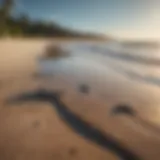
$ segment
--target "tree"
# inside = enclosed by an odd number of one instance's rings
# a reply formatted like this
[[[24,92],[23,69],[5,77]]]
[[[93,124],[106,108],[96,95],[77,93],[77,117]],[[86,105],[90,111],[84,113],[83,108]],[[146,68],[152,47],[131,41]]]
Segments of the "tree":
[[[9,29],[7,23],[8,20],[10,16],[14,2],[13,0],[3,0],[2,3],[0,10],[0,35],[6,34],[7,33]]]
[[[14,6],[14,1],[12,0],[3,0],[2,7],[3,16],[6,18],[9,17],[12,10],[13,4]]]

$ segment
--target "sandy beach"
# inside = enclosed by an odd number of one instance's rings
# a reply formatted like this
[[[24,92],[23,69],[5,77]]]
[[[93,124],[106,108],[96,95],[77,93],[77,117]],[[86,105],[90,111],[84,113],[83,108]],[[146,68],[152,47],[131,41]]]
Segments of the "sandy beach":
[[[116,91],[111,94],[103,94],[91,89],[91,94],[84,94],[78,91],[77,84],[72,83],[64,78],[62,76],[61,81],[56,77],[54,77],[54,86],[51,79],[37,77],[36,75],[38,66],[37,59],[42,53],[43,50],[52,40],[27,40],[11,40],[7,40],[0,40],[0,113],[0,159],[3,160],[54,160],[65,160],[69,159],[84,160],[118,160],[119,158],[116,154],[111,151],[104,148],[85,138],[76,132],[61,119],[56,110],[48,103],[35,101],[31,102],[8,105],[4,102],[7,98],[22,92],[31,91],[44,87],[55,90],[59,90],[64,92],[61,100],[71,111],[95,127],[107,134],[112,135],[121,145],[126,147],[130,151],[136,154],[140,159],[147,160],[160,160],[160,136],[159,132],[146,128],[128,116],[111,116],[110,111],[116,104],[122,100],[126,100],[136,106],[135,109],[143,120],[154,126],[159,127],[159,109],[152,107],[153,104],[158,106],[160,101],[158,96],[160,92],[156,87],[143,84],[143,85],[128,82],[129,81],[123,83],[127,85],[120,86],[121,83],[114,82]],[[136,103],[132,95],[137,98],[140,97]],[[118,99],[114,99],[114,96],[118,97],[118,94],[122,96]],[[109,83],[107,87],[111,90],[113,89]],[[129,93],[130,89],[136,92]],[[52,43],[58,43],[54,39]],[[140,90],[144,91],[141,93],[137,94]],[[146,91],[149,93],[143,95]],[[137,84],[139,87],[135,87]]]

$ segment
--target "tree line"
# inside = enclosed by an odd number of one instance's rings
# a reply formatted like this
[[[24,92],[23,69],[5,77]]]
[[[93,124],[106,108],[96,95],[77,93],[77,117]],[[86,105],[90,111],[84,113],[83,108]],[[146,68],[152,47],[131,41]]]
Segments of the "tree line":
[[[69,29],[63,27],[53,22],[47,22],[43,20],[35,21],[31,20],[26,14],[22,14],[17,17],[12,16],[12,10],[14,7],[14,0],[1,0],[0,9],[0,36],[11,36],[36,37],[34,36],[39,37],[73,37],[96,38],[101,37],[93,34],[83,33]]]

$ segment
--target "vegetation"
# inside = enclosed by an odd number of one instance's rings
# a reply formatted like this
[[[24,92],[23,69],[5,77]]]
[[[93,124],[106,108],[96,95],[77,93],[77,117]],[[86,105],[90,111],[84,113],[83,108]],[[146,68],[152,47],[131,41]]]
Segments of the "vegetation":
[[[17,17],[12,16],[12,11],[14,8],[14,0],[0,0],[0,36],[11,36],[36,37],[74,37],[93,38],[100,38],[100,39],[104,38],[104,37],[97,35],[83,33],[83,34],[76,31],[75,31],[61,27],[61,26],[52,22],[45,22],[44,20],[38,21],[32,21],[28,16],[24,14]]]

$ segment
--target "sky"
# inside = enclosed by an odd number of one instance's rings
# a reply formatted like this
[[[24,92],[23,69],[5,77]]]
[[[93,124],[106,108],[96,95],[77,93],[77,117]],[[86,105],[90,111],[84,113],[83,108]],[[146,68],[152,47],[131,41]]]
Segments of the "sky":
[[[88,31],[98,33],[102,33],[106,35],[113,36],[122,39],[156,39],[160,40],[160,0],[16,0],[16,12],[21,13],[26,13],[34,19],[43,19],[56,22],[64,26],[82,31]]]

